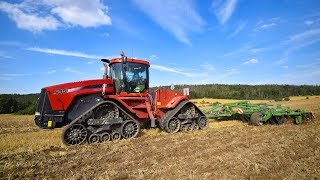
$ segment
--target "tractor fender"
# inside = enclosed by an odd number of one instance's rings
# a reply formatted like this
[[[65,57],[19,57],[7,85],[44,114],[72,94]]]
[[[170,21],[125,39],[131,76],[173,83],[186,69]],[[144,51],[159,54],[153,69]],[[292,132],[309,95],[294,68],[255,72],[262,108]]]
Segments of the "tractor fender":
[[[177,96],[179,97],[174,97],[165,107],[165,108],[169,109],[177,107],[177,105],[184,101],[187,101],[188,99],[187,97],[181,96]]]
[[[169,120],[177,114],[185,105],[190,104],[194,105],[196,109],[200,114],[198,115],[201,117],[205,117],[204,113],[193,103],[189,101],[185,100],[186,101],[180,101],[180,103],[174,108],[167,111],[160,120],[159,124],[162,129],[164,129],[167,122]]]
[[[73,124],[78,123],[82,123],[89,117],[93,114],[93,110],[99,106],[105,104],[109,103],[114,105],[115,106],[121,111],[126,114],[129,118],[134,119],[135,119],[135,118],[121,107],[119,105],[112,101],[104,101],[106,100],[103,101],[96,104],[86,111],[79,116],[75,119],[69,124],[67,125],[70,126]]]
[[[95,95],[90,95],[78,96],[74,98],[71,104],[67,110],[67,112],[65,118],[66,123],[70,123],[71,122],[92,107],[102,102],[104,102],[104,100],[101,96],[100,94],[93,94]]]

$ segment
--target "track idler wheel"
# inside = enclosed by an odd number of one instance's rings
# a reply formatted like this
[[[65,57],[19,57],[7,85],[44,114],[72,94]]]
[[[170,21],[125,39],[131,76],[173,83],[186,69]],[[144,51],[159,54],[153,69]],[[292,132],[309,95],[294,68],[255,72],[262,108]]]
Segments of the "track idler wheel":
[[[207,120],[205,116],[202,116],[198,118],[197,123],[200,129],[204,129],[207,128],[208,124]]]
[[[174,117],[172,119],[168,120],[168,121],[166,125],[166,131],[169,133],[175,133],[179,131],[181,126],[181,122],[178,118]]]
[[[101,142],[105,142],[110,140],[111,138],[110,134],[106,132],[104,134],[103,132],[100,136],[100,138]]]
[[[84,143],[87,138],[88,133],[86,127],[81,124],[71,124],[73,125],[69,125],[64,128],[62,134],[62,140],[65,145],[79,145]]]
[[[133,138],[137,137],[140,131],[140,126],[138,122],[134,120],[128,120],[124,122],[121,127],[121,133],[122,137],[126,139]]]
[[[91,134],[88,139],[88,143],[91,144],[99,143],[100,141],[100,136],[96,134]]]
[[[121,139],[121,135],[118,131],[114,131],[111,135],[111,140],[113,141],[117,141]]]

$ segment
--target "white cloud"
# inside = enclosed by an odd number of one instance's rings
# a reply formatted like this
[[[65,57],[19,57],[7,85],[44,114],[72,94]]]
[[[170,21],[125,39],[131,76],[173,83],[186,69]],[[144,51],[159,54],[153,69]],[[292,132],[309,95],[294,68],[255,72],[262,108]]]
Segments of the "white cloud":
[[[313,29],[300,33],[290,36],[290,41],[300,41],[310,38],[314,38],[312,37],[320,35],[320,28],[316,29]]]
[[[56,70],[50,70],[46,73],[48,74],[52,74],[56,73]]]
[[[265,48],[254,48],[250,49],[251,52],[256,53],[261,52],[267,49]]]
[[[86,64],[90,65],[94,63],[93,61],[86,62],[88,63]]]
[[[36,47],[33,47],[25,49],[31,51],[46,53],[49,54],[61,55],[66,56],[70,56],[83,58],[94,59],[101,59],[106,57],[95,55],[91,55],[80,52],[67,51],[63,50],[54,49],[42,48]],[[110,58],[109,56],[108,58]]]
[[[156,64],[152,65],[151,64],[150,68],[158,70],[163,71],[169,72],[182,75],[188,77],[202,77],[207,75],[207,73],[190,73],[186,72],[173,68],[160,65],[154,65]]]
[[[205,23],[204,21],[196,11],[194,6],[194,2],[191,0],[183,0],[185,1],[177,0],[159,0],[155,1],[145,0],[132,0],[134,3],[142,11],[147,15],[155,22],[160,25],[163,29],[173,34],[179,41],[189,45],[192,45],[187,35],[192,32],[198,32],[202,30]]]
[[[108,11],[108,6],[106,6],[99,0],[47,0],[43,1],[48,3],[46,4],[54,6],[51,10],[52,13],[58,15],[63,21],[64,22],[71,25],[78,25],[84,27],[96,27],[102,25],[111,25],[111,18],[107,15]]]
[[[203,63],[205,64],[201,64],[200,66],[210,71],[215,71],[216,69],[213,65],[208,63]]]
[[[286,69],[288,69],[290,67],[286,65],[285,66],[281,66],[281,68]]]
[[[0,74],[0,80],[11,81],[9,80],[13,80],[17,77],[21,77],[30,76],[33,74]]]
[[[14,80],[14,78],[10,77],[4,77],[0,76],[0,80],[11,81],[9,80]]]
[[[244,65],[249,64],[257,64],[259,61],[256,59],[251,59],[249,60],[244,62],[243,64],[246,64]]]
[[[313,22],[315,21],[307,20],[303,22],[305,23],[303,24],[305,24],[309,26],[315,23]]]
[[[266,24],[262,24],[260,27],[261,29],[265,29],[270,28],[276,25],[276,23],[270,23]]]
[[[17,41],[0,41],[0,45],[11,46],[18,46],[18,47],[26,45],[24,43]]]
[[[213,10],[218,20],[221,24],[224,24],[229,20],[233,13],[235,9],[237,4],[237,0],[228,0],[224,1],[220,0],[214,0],[212,3],[211,7]]]
[[[278,60],[274,62],[274,64],[279,65],[281,65],[287,62],[288,61],[288,57],[286,55],[285,57]]]
[[[35,12],[33,13],[28,12],[29,8],[24,3],[18,4],[12,4],[5,2],[0,2],[0,10],[6,12],[9,16],[16,24],[18,28],[27,30],[33,32],[40,32],[43,30],[56,30],[61,24],[58,20],[51,15],[39,15],[41,14]]]
[[[151,54],[149,58],[151,62],[152,61],[155,61],[160,58],[156,55],[154,54],[152,54],[152,56]]]
[[[0,11],[7,13],[11,20],[15,22],[18,28],[27,30],[36,33],[41,32],[44,30],[55,30],[61,27],[79,26],[84,27],[95,27],[103,25],[111,25],[111,18],[107,15],[108,11],[108,7],[103,4],[100,0],[70,0],[66,1],[62,0],[41,0],[37,1],[25,0],[18,4],[13,4],[5,2],[0,2]]]
[[[84,73],[78,70],[76,70],[72,68],[65,68],[64,71],[67,72],[68,72],[79,75],[83,75]]]
[[[241,23],[237,26],[237,28],[227,37],[230,38],[237,36],[246,26],[246,23],[245,22],[243,22]]]
[[[14,59],[14,58],[6,54],[5,52],[1,51],[0,52],[0,60],[1,58],[10,59]]]
[[[27,74],[29,73],[25,74],[0,74],[0,76],[14,77],[21,77],[26,76],[30,76],[33,74]]]
[[[278,25],[278,23],[280,19],[279,17],[274,17],[276,18],[271,18],[266,20],[262,20],[258,21],[258,22],[255,26],[254,31],[263,30],[269,29],[277,25]]]
[[[245,46],[241,47],[238,49],[228,52],[222,55],[225,57],[238,55],[239,54],[247,51],[251,48],[250,45],[243,45]]]

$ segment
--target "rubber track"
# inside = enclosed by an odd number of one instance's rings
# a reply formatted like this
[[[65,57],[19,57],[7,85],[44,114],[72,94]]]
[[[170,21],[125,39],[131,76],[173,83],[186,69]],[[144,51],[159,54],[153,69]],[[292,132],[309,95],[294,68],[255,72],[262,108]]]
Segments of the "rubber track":
[[[202,116],[205,116],[203,112],[193,103],[189,101],[183,101],[179,103],[178,106],[177,106],[173,109],[172,109],[165,113],[165,114],[161,119],[159,124],[161,129],[164,130],[165,130],[166,125],[168,121],[169,120],[181,110],[184,105],[189,104],[189,103],[194,105],[197,111],[201,113],[198,113]]]
[[[74,124],[80,121],[80,123],[82,123],[81,121],[86,119],[84,117],[83,119],[81,118],[86,116],[89,117],[92,115],[94,109],[99,106],[103,104],[107,104],[108,103],[112,104],[122,111],[122,113],[126,114],[127,116],[133,120],[135,120],[134,118],[119,106],[115,103],[111,101],[104,101],[94,106],[85,112],[65,127],[66,128],[67,128],[73,124]]]

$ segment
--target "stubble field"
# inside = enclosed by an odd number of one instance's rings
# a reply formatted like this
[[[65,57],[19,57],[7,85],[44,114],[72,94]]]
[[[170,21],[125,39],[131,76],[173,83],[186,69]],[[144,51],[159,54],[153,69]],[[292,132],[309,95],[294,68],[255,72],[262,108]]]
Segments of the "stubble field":
[[[168,134],[157,129],[143,130],[138,138],[116,142],[107,142],[98,144],[67,147],[62,144],[60,138],[62,129],[46,130],[40,129],[34,125],[33,116],[0,115],[0,179],[14,179],[19,178],[40,179],[49,178],[60,179],[64,178],[71,179],[95,178],[100,179],[194,179],[270,179],[320,179],[320,124],[318,119],[312,122],[299,125],[288,123],[280,126],[274,125],[264,125],[260,127],[250,126],[239,121],[217,121],[211,120],[208,129],[199,131],[183,132],[175,134]],[[316,117],[320,117],[320,97],[291,97],[289,101],[283,101],[279,103],[292,108],[302,108],[314,112]],[[203,109],[208,108],[208,104],[217,101],[224,103],[234,101],[230,100],[199,99],[194,101]],[[272,101],[252,101],[256,102],[277,103]]]

